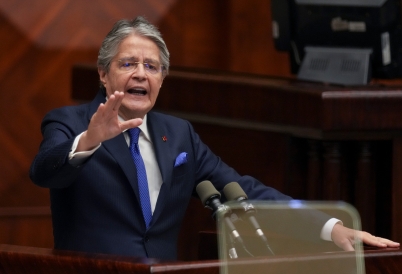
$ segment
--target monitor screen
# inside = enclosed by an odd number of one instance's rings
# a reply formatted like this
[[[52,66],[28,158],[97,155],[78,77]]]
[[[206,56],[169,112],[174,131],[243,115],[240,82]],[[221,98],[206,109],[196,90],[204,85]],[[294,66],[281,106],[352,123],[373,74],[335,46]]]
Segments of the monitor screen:
[[[372,52],[370,58],[372,78],[394,78],[402,76],[402,32],[401,9],[401,0],[272,0],[273,33],[276,49],[289,51],[291,63],[291,69],[293,73],[297,73],[305,54],[306,47],[322,47],[368,49]]]

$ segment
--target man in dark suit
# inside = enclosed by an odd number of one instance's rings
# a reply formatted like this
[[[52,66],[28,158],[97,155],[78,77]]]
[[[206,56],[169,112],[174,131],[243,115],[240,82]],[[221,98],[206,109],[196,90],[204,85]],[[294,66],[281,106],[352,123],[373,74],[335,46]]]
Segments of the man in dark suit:
[[[42,123],[43,140],[38,154],[32,163],[30,175],[34,183],[40,186],[50,188],[55,248],[90,252],[170,259],[176,259],[176,247],[179,230],[187,205],[196,185],[203,180],[210,180],[220,192],[227,183],[235,181],[239,183],[251,199],[266,200],[287,200],[291,198],[247,176],[241,176],[212,153],[195,132],[188,121],[151,111],[169,68],[169,53],[159,31],[141,16],[131,21],[123,20],[116,23],[103,42],[98,57],[98,68],[101,85],[100,91],[91,103],[57,109],[47,114]],[[353,249],[354,231],[343,226],[335,219],[320,221],[317,232],[324,238],[331,239],[346,250]],[[378,246],[398,246],[397,243],[361,232],[360,237],[366,243]],[[134,162],[129,150],[137,145],[145,171]],[[140,185],[145,176],[147,193],[144,198]],[[138,141],[133,137],[132,128],[140,128]],[[144,200],[151,216],[142,209]],[[144,174],[141,180],[138,174]]]

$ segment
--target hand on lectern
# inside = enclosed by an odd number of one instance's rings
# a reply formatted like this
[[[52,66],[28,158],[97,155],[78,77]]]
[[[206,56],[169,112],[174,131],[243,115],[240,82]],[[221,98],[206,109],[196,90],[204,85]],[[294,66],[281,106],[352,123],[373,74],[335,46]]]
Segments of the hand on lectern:
[[[354,230],[343,226],[342,224],[336,224],[333,228],[331,235],[333,242],[339,247],[346,251],[353,251],[356,240],[360,240],[365,244],[371,246],[384,248],[387,247],[399,247],[400,245],[399,243],[383,238],[374,236],[367,232]]]

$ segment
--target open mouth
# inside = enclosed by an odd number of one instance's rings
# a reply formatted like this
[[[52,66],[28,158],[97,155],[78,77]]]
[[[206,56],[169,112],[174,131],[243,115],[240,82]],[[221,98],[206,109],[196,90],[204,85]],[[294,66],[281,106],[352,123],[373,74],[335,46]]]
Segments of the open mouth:
[[[140,88],[130,88],[132,89],[128,89],[127,92],[127,93],[135,95],[146,95],[147,93],[148,92],[144,89]]]

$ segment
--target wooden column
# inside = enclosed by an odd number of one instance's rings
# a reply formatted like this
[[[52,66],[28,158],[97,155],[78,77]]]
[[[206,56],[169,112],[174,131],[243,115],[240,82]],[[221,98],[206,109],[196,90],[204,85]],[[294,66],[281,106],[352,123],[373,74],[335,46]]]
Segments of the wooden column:
[[[402,138],[398,137],[399,138],[394,138],[393,143],[393,154],[392,177],[392,187],[391,191],[392,195],[392,239],[399,242],[402,242],[402,201],[401,203],[402,195]]]
[[[321,173],[322,168],[321,161],[320,146],[320,142],[316,140],[308,140],[308,159],[307,192],[307,200],[322,200],[322,178]]]
[[[354,195],[354,204],[360,214],[361,218],[362,225],[362,229],[371,233],[375,233],[375,223],[376,219],[375,215],[376,193],[375,179],[374,164],[372,161],[372,157],[371,146],[370,142],[365,141],[359,143],[359,153],[357,161],[357,175],[355,184]]]
[[[326,200],[341,200],[341,175],[340,177],[341,171],[341,161],[340,142],[324,142],[324,169],[323,192],[323,198]]]

